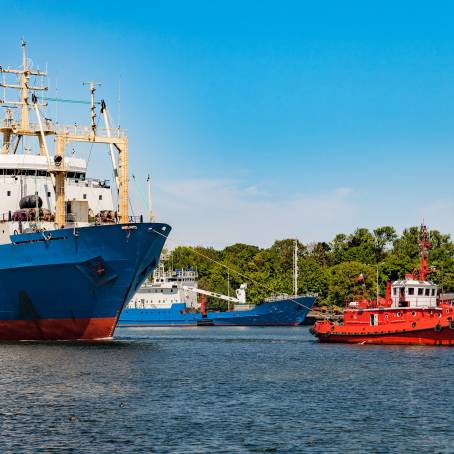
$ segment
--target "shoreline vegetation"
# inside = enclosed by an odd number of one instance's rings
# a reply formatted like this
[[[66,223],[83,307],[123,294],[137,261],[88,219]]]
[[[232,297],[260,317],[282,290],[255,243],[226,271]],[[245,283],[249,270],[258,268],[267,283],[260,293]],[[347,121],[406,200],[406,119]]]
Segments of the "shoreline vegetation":
[[[316,307],[321,311],[336,312],[342,310],[347,302],[361,299],[365,290],[365,297],[371,299],[376,298],[378,281],[379,295],[384,295],[387,281],[399,279],[419,268],[420,254],[420,227],[408,227],[399,235],[393,227],[385,226],[371,230],[359,228],[350,234],[339,233],[329,242],[299,243],[298,260],[298,294],[318,294]],[[171,252],[167,263],[174,268],[194,268],[199,272],[199,287],[215,292],[235,296],[235,291],[243,281],[248,283],[247,302],[258,304],[274,293],[293,294],[293,259],[294,239],[277,240],[270,248],[262,248],[252,245],[238,243],[219,250],[213,248],[181,246]],[[431,245],[428,255],[429,267],[433,270],[428,279],[435,282],[442,293],[452,292],[454,288],[454,244],[449,235],[430,229],[428,237]],[[208,298],[208,307],[212,310],[224,310],[228,307],[225,302]],[[361,273],[364,277],[365,289],[357,278]]]

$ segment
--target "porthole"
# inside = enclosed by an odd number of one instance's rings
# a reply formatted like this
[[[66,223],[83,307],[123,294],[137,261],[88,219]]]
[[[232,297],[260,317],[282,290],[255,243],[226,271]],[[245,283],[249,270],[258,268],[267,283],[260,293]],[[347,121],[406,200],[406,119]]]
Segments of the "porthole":
[[[414,310],[412,313],[413,318],[414,317],[416,316],[416,312]]]
[[[386,320],[390,319],[389,318],[388,314],[386,314],[385,317]]]
[[[397,312],[396,316],[397,314],[397,317],[401,317],[402,313],[401,315],[401,312]]]

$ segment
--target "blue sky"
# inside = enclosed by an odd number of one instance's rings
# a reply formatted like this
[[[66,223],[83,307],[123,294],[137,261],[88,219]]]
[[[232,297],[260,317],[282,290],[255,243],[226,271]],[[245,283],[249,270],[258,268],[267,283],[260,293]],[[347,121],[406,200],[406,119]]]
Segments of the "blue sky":
[[[114,2],[83,2],[18,1],[3,8],[1,65],[18,63],[18,41],[24,35],[34,64],[49,65],[51,92],[57,79],[63,97],[79,98],[87,96],[80,82],[90,79],[104,83],[98,94],[110,101],[111,112],[129,132],[133,199],[137,211],[141,211],[147,173],[152,173],[155,209],[159,220],[167,221],[174,226],[173,242],[221,246],[239,241],[269,246],[277,238],[296,236],[303,242],[329,239],[337,232],[389,224],[399,228],[419,223],[424,218],[430,226],[454,234],[454,188],[451,183],[454,164],[454,29],[452,25],[454,6],[451,2],[209,1],[168,1],[128,2],[128,7]],[[104,149],[93,160],[93,173],[110,175],[109,163]]]

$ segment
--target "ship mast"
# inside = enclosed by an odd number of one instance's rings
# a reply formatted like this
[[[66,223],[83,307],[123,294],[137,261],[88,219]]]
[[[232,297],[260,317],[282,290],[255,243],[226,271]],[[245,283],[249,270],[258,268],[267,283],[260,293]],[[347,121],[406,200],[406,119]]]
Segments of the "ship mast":
[[[296,296],[298,295],[298,240],[294,239],[293,264],[293,295]]]
[[[0,106],[7,107],[4,121],[0,123],[0,131],[3,135],[2,154],[16,153],[20,141],[23,136],[34,136],[38,138],[40,146],[40,153],[48,158],[48,170],[52,177],[56,198],[56,208],[55,221],[57,228],[64,227],[66,222],[65,201],[65,181],[66,177],[65,162],[65,148],[70,142],[91,143],[109,144],[118,194],[118,210],[120,223],[125,223],[129,222],[128,209],[128,138],[120,129],[112,131],[107,120],[101,135],[95,121],[96,117],[94,95],[96,83],[89,83],[90,91],[90,126],[54,126],[49,119],[44,118],[44,123],[39,108],[48,105],[44,102],[40,102],[35,94],[36,91],[48,91],[48,86],[33,86],[29,84],[30,76],[46,77],[47,73],[37,70],[32,70],[29,66],[26,51],[26,43],[22,40],[22,68],[14,69],[0,67],[0,73],[20,75],[19,84],[0,83],[1,88],[20,90],[20,101],[8,101],[0,98]],[[47,135],[54,135],[55,152],[52,160],[49,153],[46,140]],[[31,123],[29,119],[30,108],[34,110],[37,123]],[[17,121],[12,113],[11,109],[20,106],[19,117]],[[108,118],[106,105],[103,100],[102,105],[105,112],[104,119]],[[118,170],[114,154],[114,147],[118,155]],[[11,140],[14,135],[16,139],[12,148]],[[32,95],[30,104],[30,92]]]
[[[148,205],[149,219],[151,223],[154,219],[154,215],[152,207],[152,200],[151,183],[151,179],[150,175],[148,175],[147,180],[147,201]]]
[[[423,224],[421,226],[421,239],[419,243],[421,247],[421,258],[419,276],[419,280],[425,281],[427,276],[431,272],[428,270],[427,261],[426,250],[430,249],[430,243],[427,239],[427,227]]]

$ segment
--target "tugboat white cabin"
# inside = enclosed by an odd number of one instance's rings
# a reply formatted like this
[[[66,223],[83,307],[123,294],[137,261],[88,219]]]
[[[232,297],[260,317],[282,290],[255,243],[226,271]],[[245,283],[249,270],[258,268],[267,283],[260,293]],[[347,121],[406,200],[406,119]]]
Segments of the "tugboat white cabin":
[[[412,275],[409,275],[403,280],[396,281],[392,283],[392,303],[391,307],[397,308],[410,307],[424,308],[435,307],[437,306],[437,287],[435,283],[430,281],[423,281],[414,279]]]

